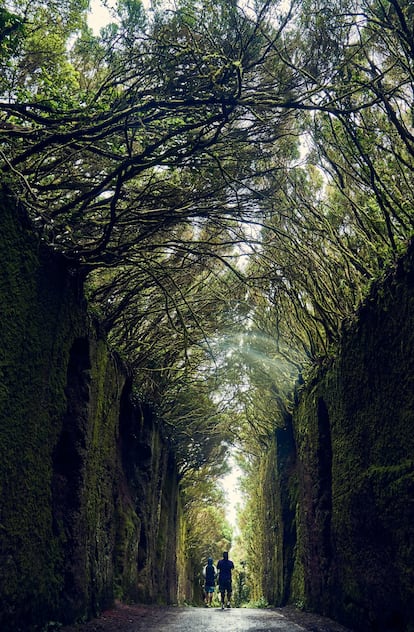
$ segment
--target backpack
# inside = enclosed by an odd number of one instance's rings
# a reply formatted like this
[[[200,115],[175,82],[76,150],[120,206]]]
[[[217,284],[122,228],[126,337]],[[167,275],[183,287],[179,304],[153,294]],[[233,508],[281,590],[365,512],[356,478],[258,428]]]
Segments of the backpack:
[[[207,586],[214,586],[215,582],[215,570],[213,566],[209,566],[207,565],[205,569],[205,582]]]

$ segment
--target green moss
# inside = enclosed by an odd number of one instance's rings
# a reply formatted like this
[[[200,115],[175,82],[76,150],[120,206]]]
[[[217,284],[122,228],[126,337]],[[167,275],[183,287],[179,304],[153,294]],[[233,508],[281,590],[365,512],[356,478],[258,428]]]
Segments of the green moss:
[[[68,356],[76,309],[73,309],[73,293],[67,290],[64,271],[57,260],[52,265],[47,252],[40,251],[36,239],[24,230],[16,217],[16,210],[4,194],[0,200],[1,212],[0,256],[2,260],[0,294],[3,312],[0,351],[2,382],[0,392],[0,433],[1,533],[0,592],[4,597],[0,625],[3,631],[13,625],[14,617],[43,619],[56,611],[62,582],[59,570],[61,563],[60,545],[53,530],[51,499],[52,455],[65,407],[66,360]]]
[[[304,569],[305,605],[334,618],[357,630],[374,629],[409,629],[414,623],[414,611],[406,606],[414,601],[414,507],[412,501],[414,486],[414,320],[413,253],[409,253],[404,263],[373,288],[373,294],[359,312],[358,317],[346,327],[338,356],[328,370],[321,371],[304,393],[294,416],[295,435],[300,477],[299,509],[297,530],[298,545],[292,591],[294,595],[302,576],[300,568]],[[330,482],[326,475],[326,436],[329,432],[331,445]],[[326,407],[326,424],[321,426],[320,400]]]
[[[125,370],[117,356],[111,353],[96,324],[90,320],[82,296],[82,286],[73,269],[69,274],[65,262],[36,239],[12,202],[0,194],[0,255],[3,263],[0,278],[0,296],[3,314],[0,350],[0,592],[2,596],[0,623],[1,632],[30,631],[52,620],[66,622],[86,619],[112,604],[115,596],[127,599],[161,599],[164,603],[177,600],[177,576],[176,555],[183,559],[183,553],[175,548],[183,544],[178,535],[178,485],[173,458],[150,409],[136,410],[129,401]]]
[[[130,498],[119,498],[116,511],[116,529],[117,533],[115,549],[115,582],[114,593],[116,598],[126,600],[137,599],[137,593],[136,588],[138,571],[136,562],[138,555],[138,546],[141,523],[131,503]]]

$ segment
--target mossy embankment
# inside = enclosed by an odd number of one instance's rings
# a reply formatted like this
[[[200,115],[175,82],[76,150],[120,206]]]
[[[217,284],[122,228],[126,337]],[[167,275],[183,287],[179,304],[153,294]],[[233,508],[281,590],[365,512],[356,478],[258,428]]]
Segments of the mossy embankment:
[[[280,458],[276,457],[269,461],[269,470],[273,475],[272,494],[296,502],[296,511],[290,514],[268,505],[269,521],[285,531],[290,526],[290,540],[277,538],[280,556],[288,560],[295,540],[293,570],[283,574],[273,586],[281,586],[271,602],[279,604],[290,601],[330,617],[358,631],[407,632],[414,630],[414,251],[411,244],[407,255],[375,286],[353,320],[344,325],[339,352],[328,367],[321,369],[299,394],[299,402],[293,414],[293,440],[290,446],[289,468],[280,468]],[[274,454],[282,449],[281,431],[275,434]],[[267,580],[263,589],[272,598],[272,586]]]
[[[0,278],[1,318],[0,375],[0,629],[5,632],[41,629],[50,621],[68,622],[88,618],[112,603],[115,597],[170,603],[176,600],[177,576],[186,572],[177,567],[177,550],[182,546],[177,475],[173,455],[152,410],[133,400],[131,381],[118,357],[110,351],[97,325],[89,315],[84,300],[81,274],[35,237],[27,224],[24,211],[2,190],[0,197],[0,253],[2,264]]]

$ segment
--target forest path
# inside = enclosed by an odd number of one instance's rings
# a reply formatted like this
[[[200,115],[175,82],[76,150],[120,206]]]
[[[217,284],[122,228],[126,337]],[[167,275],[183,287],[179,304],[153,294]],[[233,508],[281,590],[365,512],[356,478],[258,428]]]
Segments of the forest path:
[[[219,608],[171,607],[162,607],[134,605],[130,606],[119,604],[113,609],[105,612],[98,618],[87,623],[61,628],[61,632],[205,632],[272,632],[277,630],[284,632],[351,632],[350,630],[330,620],[320,616],[301,612],[291,607],[266,609],[232,608],[223,611]]]

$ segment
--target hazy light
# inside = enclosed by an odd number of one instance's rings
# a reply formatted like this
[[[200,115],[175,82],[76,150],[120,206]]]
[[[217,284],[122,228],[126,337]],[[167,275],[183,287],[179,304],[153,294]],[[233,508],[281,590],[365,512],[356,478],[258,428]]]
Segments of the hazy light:
[[[238,509],[242,507],[244,500],[239,483],[240,479],[243,475],[242,471],[235,461],[234,455],[231,455],[228,460],[231,471],[220,479],[220,484],[225,494],[225,505],[226,517],[233,528],[233,535],[235,536],[239,535],[240,531],[238,526],[237,517]]]

